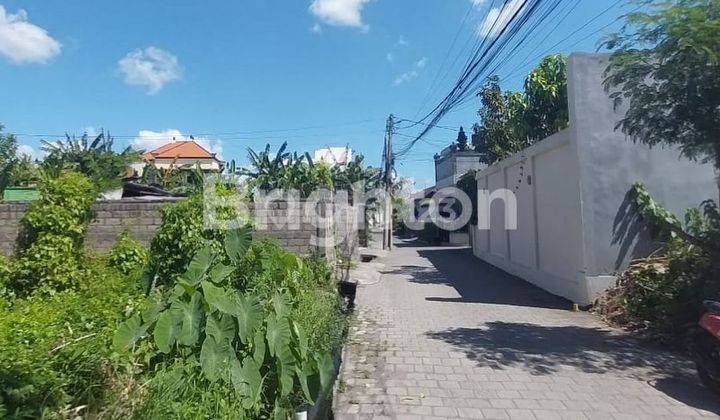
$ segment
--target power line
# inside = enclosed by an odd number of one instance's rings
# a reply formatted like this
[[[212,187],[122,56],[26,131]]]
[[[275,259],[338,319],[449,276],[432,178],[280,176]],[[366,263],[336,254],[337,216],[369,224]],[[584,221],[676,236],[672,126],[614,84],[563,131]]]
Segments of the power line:
[[[365,124],[373,122],[377,122],[377,119],[366,119],[358,121],[334,124],[277,129],[265,130],[236,131],[218,132],[189,132],[181,135],[188,138],[191,136],[196,137],[210,137],[214,138],[225,137],[228,139],[248,140],[266,138],[267,137],[244,137],[254,135],[268,133],[266,134],[315,130]],[[164,139],[174,137],[170,134],[158,133],[141,135],[137,134],[126,134],[116,135],[107,131],[104,133],[116,139],[134,139],[140,137],[147,139]],[[48,138],[59,137],[63,138],[70,133],[66,132],[61,134],[55,133],[11,133],[16,136],[33,137],[43,137]]]

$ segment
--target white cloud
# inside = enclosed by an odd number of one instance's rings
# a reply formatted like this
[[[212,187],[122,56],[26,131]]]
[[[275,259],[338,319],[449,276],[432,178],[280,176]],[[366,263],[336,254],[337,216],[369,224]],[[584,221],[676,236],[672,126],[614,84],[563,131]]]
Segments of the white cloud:
[[[151,151],[173,141],[182,141],[193,140],[212,153],[216,153],[218,158],[222,159],[223,145],[221,140],[217,139],[211,139],[203,137],[197,137],[190,139],[188,135],[184,135],[180,130],[174,129],[168,129],[158,132],[150,130],[140,130],[138,134],[132,141],[131,146],[136,150]]]
[[[0,53],[16,64],[33,63],[45,63],[60,53],[62,46],[59,42],[51,37],[46,30],[29,22],[26,11],[20,8],[16,14],[7,13],[5,8],[0,4]]]
[[[400,36],[397,41],[395,45],[400,47],[408,45],[408,43],[406,39],[402,36]]]
[[[499,35],[500,33],[511,20],[513,17],[523,6],[525,4],[523,0],[511,0],[502,5],[491,9],[488,13],[483,21],[477,28],[477,34],[481,37],[493,38]]]
[[[408,82],[418,77],[420,71],[426,67],[427,63],[427,59],[428,58],[424,57],[414,63],[412,68],[408,71],[396,77],[393,83],[397,86],[398,85]]]
[[[319,23],[315,23],[311,28],[311,32],[318,34],[322,33],[322,27]]]
[[[47,154],[45,152],[39,149],[36,149],[31,146],[23,144],[19,144],[17,148],[17,153],[21,156],[27,156],[34,160],[43,160]]]
[[[389,52],[386,56],[386,60],[389,62],[393,62],[394,61],[394,57],[393,53]]]
[[[182,72],[177,57],[166,51],[156,47],[151,46],[144,49],[138,49],[129,53],[118,62],[119,70],[123,73],[125,82],[130,85],[146,86],[148,94],[152,95],[159,91],[168,83],[182,79]]]
[[[363,23],[362,14],[362,10],[366,4],[372,0],[314,0],[310,6],[311,13],[328,25],[355,27],[367,30],[368,26]]]
[[[475,7],[479,8],[485,5],[486,4],[486,0],[470,0],[470,1]]]

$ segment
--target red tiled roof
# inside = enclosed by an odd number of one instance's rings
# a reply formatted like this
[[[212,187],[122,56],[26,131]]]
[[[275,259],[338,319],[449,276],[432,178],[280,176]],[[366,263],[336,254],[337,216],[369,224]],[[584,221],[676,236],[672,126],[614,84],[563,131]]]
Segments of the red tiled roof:
[[[211,153],[194,141],[175,141],[162,146],[152,151],[148,152],[143,155],[143,159],[147,160],[162,159],[216,159],[215,154]]]

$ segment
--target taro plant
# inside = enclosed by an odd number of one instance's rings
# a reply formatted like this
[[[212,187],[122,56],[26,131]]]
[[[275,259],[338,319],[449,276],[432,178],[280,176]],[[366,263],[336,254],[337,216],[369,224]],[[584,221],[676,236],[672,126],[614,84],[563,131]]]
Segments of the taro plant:
[[[250,244],[249,227],[229,231],[224,240],[224,253],[208,245],[196,252],[165,302],[155,310],[133,315],[119,327],[114,338],[114,347],[120,351],[127,351],[136,347],[147,348],[148,341],[154,349],[150,359],[162,360],[166,367],[197,362],[198,368],[210,386],[224,385],[232,389],[249,416],[272,413],[275,418],[285,418],[300,394],[305,402],[314,402],[323,390],[329,389],[335,371],[331,354],[315,354],[310,351],[307,337],[298,324],[292,319],[287,290],[278,289],[269,301],[263,303],[256,293],[240,293],[233,285],[234,273],[241,263]]]

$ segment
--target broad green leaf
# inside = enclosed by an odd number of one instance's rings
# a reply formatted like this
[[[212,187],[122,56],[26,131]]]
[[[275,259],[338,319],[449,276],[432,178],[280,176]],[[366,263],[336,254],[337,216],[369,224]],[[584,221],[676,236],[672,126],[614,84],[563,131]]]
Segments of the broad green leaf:
[[[180,331],[182,319],[181,313],[174,308],[165,311],[159,315],[154,331],[154,340],[160,351],[166,354],[170,352],[176,341],[176,339]]]
[[[293,321],[292,323],[293,329],[293,333],[297,341],[299,353],[300,357],[304,360],[307,358],[308,344],[308,340],[306,336],[297,322]]]
[[[231,230],[226,233],[224,244],[226,253],[234,263],[240,263],[251,243],[252,239],[251,233],[252,231],[249,225],[241,228]]]
[[[254,343],[253,356],[254,359],[258,365],[262,365],[265,361],[266,351],[265,336],[261,330],[258,330],[255,335]]]
[[[214,254],[210,246],[206,246],[197,252],[189,264],[187,269],[183,277],[187,280],[189,284],[194,285],[199,283],[210,268],[214,258]]]
[[[247,344],[253,337],[253,333],[262,321],[263,312],[261,304],[256,296],[250,295],[238,297],[239,310],[235,315],[238,321],[238,336],[243,344]]]
[[[218,284],[222,283],[224,281],[235,271],[235,267],[226,265],[221,263],[219,263],[211,269],[209,278],[213,283]]]
[[[323,356],[319,357],[317,361],[318,369],[320,377],[320,381],[323,392],[327,392],[332,386],[335,378],[336,372],[335,365],[332,357],[328,354],[324,354]]]
[[[284,397],[290,395],[294,388],[294,376],[295,366],[291,364],[288,365],[281,363],[277,365],[278,380],[280,387],[280,395]]]
[[[113,348],[117,351],[125,351],[132,347],[136,342],[146,334],[149,327],[149,324],[143,324],[139,314],[135,314],[120,325],[116,331],[113,338]]]
[[[314,359],[311,359],[301,367],[296,367],[296,373],[306,399],[313,404],[317,401],[321,391],[321,386],[319,372],[318,374],[316,363]]]
[[[229,291],[224,288],[213,285],[210,281],[204,281],[201,283],[204,294],[205,301],[213,308],[218,310],[223,313],[233,315],[237,314],[241,309],[238,302],[239,298],[237,293],[233,291]]]
[[[151,306],[142,312],[142,320],[144,324],[151,324],[155,322],[160,314],[164,310],[164,305],[159,302],[154,302]]]
[[[223,314],[212,314],[207,317],[205,330],[206,336],[212,336],[218,343],[225,342],[232,345],[236,334],[236,327],[234,319],[231,315]]]
[[[278,399],[278,400],[275,401],[275,407],[274,405],[273,416],[274,420],[287,420],[288,416],[288,412],[287,409],[282,406],[282,401]]]
[[[180,278],[176,283],[176,288],[180,288],[180,293],[176,296],[180,297],[184,294],[188,296],[193,296],[197,290],[197,284],[191,284],[186,279]]]
[[[182,324],[180,332],[177,338],[178,344],[185,346],[193,346],[199,342],[200,326],[202,322],[203,314],[201,299],[201,294],[197,291],[189,303],[184,303],[182,306]]]
[[[287,319],[276,316],[270,316],[267,322],[267,327],[266,336],[269,350],[272,355],[277,357],[287,349],[291,336],[291,331]]]
[[[240,362],[233,362],[231,369],[231,381],[237,393],[243,397],[243,405],[247,410],[261,401],[263,378],[260,371],[260,366],[250,357],[246,357],[240,366]]]
[[[232,366],[235,356],[230,344],[226,342],[217,342],[212,336],[208,336],[204,341],[201,349],[199,361],[204,375],[209,381],[214,382],[221,378],[226,371]]]
[[[288,307],[284,296],[280,293],[276,293],[272,298],[272,302],[274,310],[278,317],[286,316],[290,312]]]

